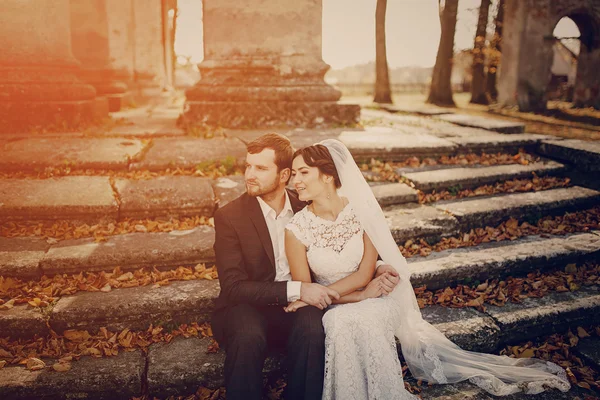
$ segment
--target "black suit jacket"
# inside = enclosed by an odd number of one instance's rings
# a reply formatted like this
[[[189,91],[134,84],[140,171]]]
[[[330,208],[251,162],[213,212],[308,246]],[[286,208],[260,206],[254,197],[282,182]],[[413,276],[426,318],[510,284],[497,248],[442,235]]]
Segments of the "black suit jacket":
[[[276,270],[274,252],[267,225],[257,199],[245,193],[238,198],[215,212],[214,218],[216,234],[214,247],[221,290],[215,305],[215,312],[232,305],[244,303],[262,306],[271,305],[287,305],[287,282],[275,282]],[[292,191],[288,190],[291,205],[294,213],[302,209],[306,204],[298,199],[297,194]]]

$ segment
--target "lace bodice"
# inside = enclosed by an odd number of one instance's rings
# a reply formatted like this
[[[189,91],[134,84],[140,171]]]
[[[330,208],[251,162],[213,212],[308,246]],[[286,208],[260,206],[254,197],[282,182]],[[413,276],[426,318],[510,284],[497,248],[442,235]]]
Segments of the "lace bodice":
[[[339,214],[335,221],[330,221],[319,217],[310,211],[307,207],[296,213],[286,227],[306,246],[308,262],[318,284],[329,285],[349,275],[357,270],[364,253],[363,230],[349,203]]]

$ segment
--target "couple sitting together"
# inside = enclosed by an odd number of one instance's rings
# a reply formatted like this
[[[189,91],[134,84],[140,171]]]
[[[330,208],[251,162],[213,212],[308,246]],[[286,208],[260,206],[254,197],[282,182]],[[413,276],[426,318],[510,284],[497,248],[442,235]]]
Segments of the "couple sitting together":
[[[570,387],[564,370],[555,364],[535,359],[517,359],[462,350],[422,318],[411,283],[407,264],[392,236],[382,210],[347,148],[338,140],[329,140],[294,151],[289,140],[284,136],[270,132],[247,144],[245,179],[247,192],[215,213],[215,252],[221,290],[212,319],[214,336],[226,352],[225,377],[227,399],[262,399],[263,378],[262,371],[268,345],[285,345],[287,358],[287,376],[286,399],[417,399],[405,389],[396,341],[413,376],[434,384],[454,383],[467,379],[494,395],[507,395],[518,392],[534,394],[553,387],[567,392]],[[290,179],[295,191],[287,189]]]

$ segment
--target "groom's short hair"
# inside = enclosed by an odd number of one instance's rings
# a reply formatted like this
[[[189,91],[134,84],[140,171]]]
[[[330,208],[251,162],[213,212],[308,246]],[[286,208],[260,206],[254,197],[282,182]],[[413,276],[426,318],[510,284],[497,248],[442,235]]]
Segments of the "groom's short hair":
[[[279,172],[286,168],[291,168],[292,164],[294,150],[289,139],[285,136],[277,133],[267,133],[248,143],[247,148],[248,153],[253,154],[259,153],[268,148],[274,150],[275,154],[275,163],[277,166]]]

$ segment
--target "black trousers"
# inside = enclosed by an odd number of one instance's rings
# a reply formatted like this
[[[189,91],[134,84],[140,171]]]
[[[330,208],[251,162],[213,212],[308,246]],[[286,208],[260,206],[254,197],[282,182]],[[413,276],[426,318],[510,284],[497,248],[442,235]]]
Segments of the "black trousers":
[[[260,307],[247,304],[240,304],[216,312],[213,316],[212,323],[215,338],[226,351],[225,370],[225,380],[228,400],[245,399],[262,399],[263,385],[262,370],[268,346],[286,347],[288,382],[285,392],[285,400],[321,400],[324,372],[324,345],[325,337],[322,321],[323,311],[311,306],[306,306],[293,313],[285,313],[281,306]]]

